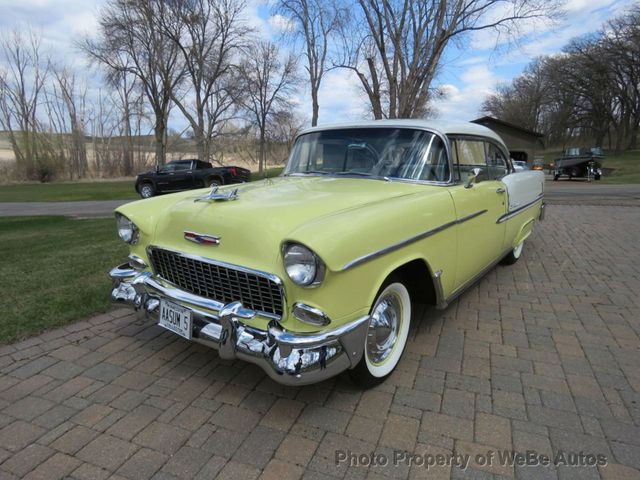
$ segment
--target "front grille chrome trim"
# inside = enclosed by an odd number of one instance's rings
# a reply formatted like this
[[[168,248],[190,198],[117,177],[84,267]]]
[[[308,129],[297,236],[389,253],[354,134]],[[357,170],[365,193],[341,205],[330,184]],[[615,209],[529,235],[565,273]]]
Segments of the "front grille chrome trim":
[[[210,301],[212,305],[225,304],[224,296],[233,297],[233,301],[242,301],[247,305],[252,305],[257,313],[262,316],[273,319],[280,320],[286,311],[286,297],[283,282],[278,276],[267,272],[166,248],[150,245],[147,249],[147,253],[152,265],[154,273],[161,280],[192,295],[199,296]],[[176,270],[173,275],[162,275],[170,272],[162,271],[164,267],[157,264],[157,260],[154,252],[160,252],[159,255],[167,255],[177,257],[187,261],[196,262],[194,271],[178,271],[175,263],[167,268]],[[202,290],[213,289],[216,279],[223,291],[218,293],[218,299],[211,295],[202,294]],[[211,271],[204,273],[202,264],[214,266],[220,273],[222,268],[225,273],[214,278]],[[190,288],[189,284],[193,285],[194,277],[202,278],[204,275],[212,282],[205,284],[197,283],[196,288]],[[256,276],[274,285],[263,285]],[[246,275],[249,283],[240,281],[242,274]]]

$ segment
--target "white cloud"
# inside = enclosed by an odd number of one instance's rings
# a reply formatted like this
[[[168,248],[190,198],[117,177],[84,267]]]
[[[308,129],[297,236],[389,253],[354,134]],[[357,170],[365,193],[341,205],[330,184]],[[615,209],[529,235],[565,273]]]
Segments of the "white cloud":
[[[329,71],[323,80],[319,94],[320,109],[319,116],[319,124],[336,123],[365,118],[369,117],[367,107],[368,101],[363,93],[358,80],[353,72],[343,69]],[[307,107],[308,116],[310,114],[310,101],[303,103],[302,107]]]
[[[438,86],[445,92],[445,98],[434,102],[434,106],[440,117],[449,120],[466,122],[478,117],[482,101],[489,95],[494,93],[496,85],[502,80],[491,71],[487,65],[473,65],[465,70],[459,77],[460,84],[447,83]]]
[[[279,14],[269,16],[268,22],[270,26],[278,31],[285,33],[293,31],[295,28],[295,23],[292,19]]]
[[[587,12],[589,13],[602,8],[608,7],[618,2],[614,0],[568,0],[564,6],[565,10],[568,12]]]

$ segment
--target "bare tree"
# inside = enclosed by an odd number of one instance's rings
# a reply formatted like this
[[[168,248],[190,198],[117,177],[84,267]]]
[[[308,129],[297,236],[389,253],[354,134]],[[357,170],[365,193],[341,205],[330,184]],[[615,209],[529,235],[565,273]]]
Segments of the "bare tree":
[[[345,25],[342,34],[342,57],[335,62],[336,66],[354,71],[369,99],[374,118],[405,118],[420,117],[425,114],[431,95],[431,84],[436,74],[446,48],[454,41],[462,41],[472,32],[491,29],[506,35],[515,33],[520,22],[548,19],[557,14],[561,0],[462,0],[422,1],[400,0],[356,0],[352,8],[352,21]],[[498,10],[502,13],[496,17]]]
[[[266,158],[266,144],[268,129],[268,122],[280,111],[286,108],[290,109],[290,98],[296,87],[297,81],[297,59],[290,53],[284,60],[280,59],[278,46],[273,43],[260,41],[249,47],[244,58],[239,67],[243,93],[241,100],[251,119],[258,129],[259,143],[259,172],[263,174]]]
[[[622,149],[625,138],[627,143],[625,147],[629,149],[637,148],[640,129],[640,5],[636,4],[626,12],[606,23],[601,33],[601,52],[612,72],[612,84],[616,101],[615,110],[615,116],[619,119],[616,138],[616,149]]]
[[[76,73],[68,67],[56,68],[52,69],[54,82],[51,88],[51,95],[47,95],[49,102],[54,102],[53,108],[49,110],[49,123],[53,121],[52,111],[56,112],[61,122],[55,133],[68,139],[64,146],[66,150],[68,163],[67,167],[70,178],[81,178],[86,176],[88,170],[84,118],[86,111],[86,87],[79,84]]]
[[[184,83],[182,92],[175,89],[172,93],[173,100],[189,123],[195,139],[199,160],[210,161],[212,140],[219,135],[227,120],[236,112],[237,80],[234,75],[232,66],[244,42],[244,38],[250,31],[240,17],[245,5],[243,0],[187,0],[170,2],[168,14],[161,17],[163,32],[179,51],[185,68],[188,81]]]
[[[79,46],[94,60],[104,65],[110,70],[129,73],[135,76],[141,84],[154,115],[155,155],[157,163],[164,163],[166,156],[166,140],[169,114],[175,90],[184,77],[184,69],[178,47],[164,35],[162,25],[168,13],[167,1],[159,0],[109,0],[105,7],[101,10],[98,22],[98,34],[96,39],[84,39]]]
[[[483,104],[483,111],[508,121],[546,133],[549,143],[559,145],[584,141],[601,147],[608,137],[610,149],[636,148],[640,126],[640,8],[635,6],[621,16],[606,23],[603,30],[571,41],[563,50],[562,54],[539,59],[533,62],[521,76],[514,78],[510,84],[501,86],[495,94],[488,97]]]
[[[526,68],[523,74],[513,79],[511,83],[499,85],[495,94],[489,96],[483,101],[482,110],[503,120],[533,131],[542,131],[545,126],[544,108],[549,96],[549,83],[545,74],[546,64],[545,59],[539,58],[531,62]]]
[[[38,170],[38,109],[49,72],[49,60],[42,58],[40,37],[30,30],[25,31],[17,29],[0,37],[0,53],[3,64],[0,68],[0,125],[8,134],[14,153],[19,172],[29,178],[40,177]]]
[[[327,59],[332,38],[340,25],[340,21],[347,13],[333,1],[319,0],[279,0],[276,5],[276,12],[283,15],[288,21],[292,22],[293,28],[291,32],[285,30],[285,34],[292,34],[295,39],[300,39],[303,43],[303,50],[306,61],[305,68],[309,78],[312,111],[311,126],[317,126],[319,111],[319,102],[318,97],[322,80],[327,69]]]

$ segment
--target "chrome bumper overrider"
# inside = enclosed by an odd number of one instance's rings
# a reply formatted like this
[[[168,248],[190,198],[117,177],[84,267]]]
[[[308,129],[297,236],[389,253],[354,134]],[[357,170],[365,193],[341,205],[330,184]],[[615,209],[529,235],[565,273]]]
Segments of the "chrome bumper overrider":
[[[113,301],[127,304],[157,321],[159,313],[161,300],[168,300],[188,308],[192,317],[192,340],[217,349],[222,359],[241,359],[257,364],[272,378],[280,383],[288,385],[301,385],[315,383],[331,377],[347,369],[355,367],[362,357],[369,316],[364,316],[340,327],[319,333],[295,333],[285,330],[276,320],[270,319],[266,331],[245,325],[243,321],[258,315],[254,311],[244,308],[240,302],[233,302],[227,305],[185,292],[155,277],[149,272],[139,272],[126,263],[111,270],[109,274],[114,283],[111,295]]]

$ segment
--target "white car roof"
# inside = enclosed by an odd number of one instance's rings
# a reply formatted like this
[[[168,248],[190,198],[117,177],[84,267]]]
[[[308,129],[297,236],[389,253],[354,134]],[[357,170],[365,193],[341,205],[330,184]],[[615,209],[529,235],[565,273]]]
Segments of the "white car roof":
[[[469,122],[450,122],[439,120],[411,119],[384,119],[382,120],[356,121],[348,123],[328,124],[314,127],[301,131],[299,135],[320,131],[351,128],[411,128],[424,129],[436,132],[442,135],[465,135],[489,137],[499,142],[504,145],[504,142],[498,134],[492,130],[484,126]]]

